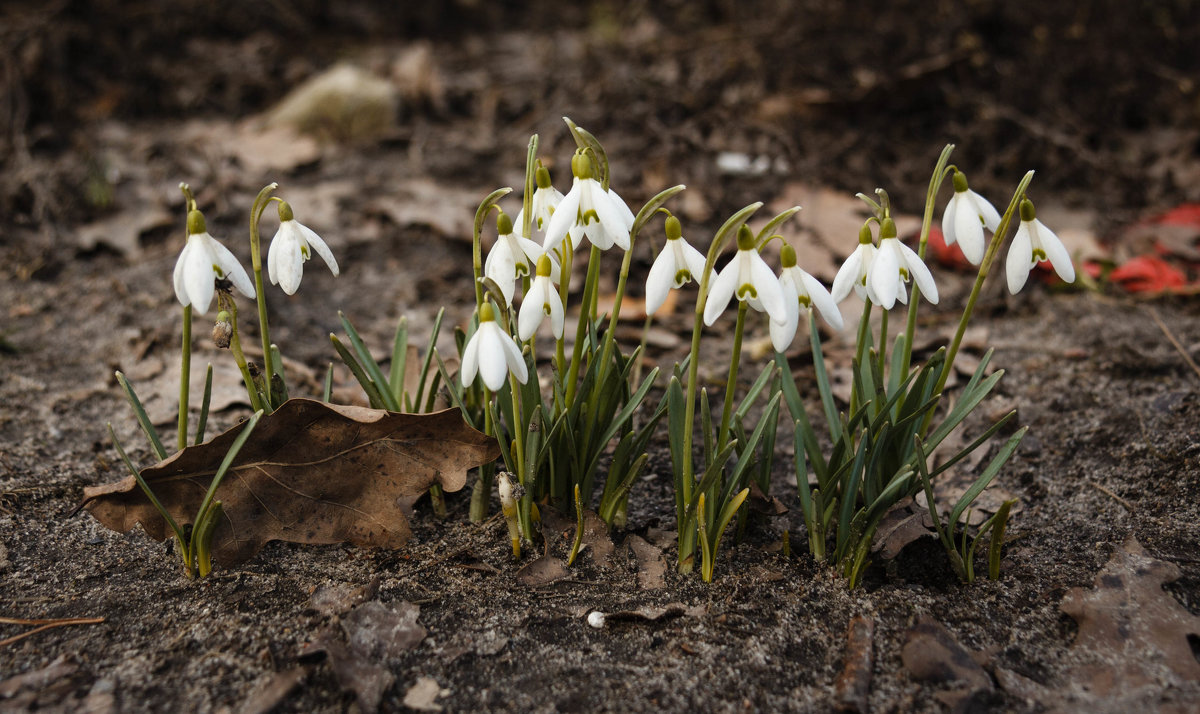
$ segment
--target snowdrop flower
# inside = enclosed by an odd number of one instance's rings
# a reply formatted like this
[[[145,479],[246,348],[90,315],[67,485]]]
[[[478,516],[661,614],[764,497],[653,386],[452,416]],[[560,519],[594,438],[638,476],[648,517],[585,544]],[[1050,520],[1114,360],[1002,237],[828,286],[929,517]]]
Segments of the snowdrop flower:
[[[615,244],[625,250],[630,248],[630,233],[634,220],[633,214],[616,193],[610,190],[606,191],[594,177],[591,159],[584,151],[577,151],[572,159],[573,185],[553,213],[546,229],[543,248],[547,252],[553,251],[572,228],[580,227],[592,245],[605,251]]]
[[[502,389],[506,376],[511,372],[522,385],[528,380],[528,374],[526,364],[520,349],[509,334],[502,330],[495,320],[494,308],[486,301],[479,309],[479,326],[464,348],[460,372],[463,386],[468,387],[473,383],[477,373],[481,376],[487,388],[494,392]]]
[[[650,269],[646,286],[645,300],[646,314],[653,315],[665,301],[670,289],[681,287],[691,280],[701,280],[706,262],[705,256],[683,239],[679,220],[674,215],[667,217],[665,227],[667,242]]]
[[[184,307],[191,305],[198,314],[204,314],[210,305],[214,294],[214,283],[216,279],[229,279],[240,292],[253,299],[256,295],[254,287],[246,272],[232,253],[208,234],[204,217],[199,210],[191,210],[188,215],[187,224],[188,235],[186,244],[177,261],[173,275],[174,288],[178,299]]]
[[[552,281],[552,265],[549,255],[543,254],[538,259],[535,277],[521,304],[518,320],[518,335],[522,341],[529,340],[536,332],[544,317],[550,316],[553,333],[556,339],[562,339],[564,330],[564,310],[559,293],[555,288]]]
[[[798,267],[795,250],[791,245],[785,244],[780,253],[782,268],[779,280],[788,316],[786,323],[769,321],[769,332],[776,352],[785,352],[790,345],[798,327],[800,317],[815,308],[825,321],[836,330],[843,329],[843,320],[837,305],[823,285],[814,277]],[[750,302],[751,306],[756,306],[757,300]]]
[[[1070,256],[1060,239],[1037,219],[1034,204],[1027,199],[1022,199],[1020,206],[1021,223],[1015,235],[1006,260],[1007,281],[1010,293],[1015,294],[1023,287],[1030,271],[1037,262],[1049,261],[1060,278],[1065,282],[1074,283],[1075,273]]]
[[[312,257],[310,250],[316,252],[325,262],[335,277],[339,274],[339,267],[327,244],[312,230],[295,220],[291,207],[287,202],[280,201],[278,209],[280,226],[271,243],[268,253],[267,263],[269,279],[272,284],[279,284],[286,294],[293,295],[298,289],[303,274],[303,263]]]
[[[832,287],[831,296],[835,303],[839,303],[847,297],[852,288],[861,299],[878,303],[866,280],[878,250],[874,245],[869,222],[866,222],[860,230],[858,247],[851,254],[836,275]]]
[[[531,224],[534,229],[545,231],[554,212],[563,199],[563,194],[553,187],[548,170],[543,166],[539,165],[535,173],[536,187],[531,198]],[[523,205],[515,220],[515,225],[523,225],[524,213]]]
[[[891,310],[898,297],[901,303],[907,304],[907,290],[904,284],[910,279],[914,281],[928,301],[934,305],[939,301],[937,289],[930,272],[916,253],[898,239],[894,222],[888,217],[881,222],[880,242],[868,276],[869,289],[874,293],[871,299],[886,310]]]
[[[537,243],[527,238],[518,236],[513,233],[513,222],[502,211],[497,220],[498,239],[487,256],[484,268],[484,275],[497,283],[503,293],[507,304],[511,305],[517,279],[531,274],[543,250]],[[557,262],[551,258],[554,274],[558,274]]]
[[[704,313],[704,323],[711,326],[735,294],[740,301],[757,300],[773,322],[787,323],[788,319],[787,308],[778,279],[759,254],[755,245],[755,237],[748,227],[742,225],[739,230],[737,242],[738,250],[734,257],[716,277],[710,287]]]
[[[1000,223],[1000,216],[992,204],[979,194],[969,189],[967,180],[964,174],[956,170],[953,176],[954,195],[947,204],[942,220],[942,232],[947,245],[954,244],[957,240],[965,257],[974,265],[979,265],[985,254],[984,227],[994,233]]]

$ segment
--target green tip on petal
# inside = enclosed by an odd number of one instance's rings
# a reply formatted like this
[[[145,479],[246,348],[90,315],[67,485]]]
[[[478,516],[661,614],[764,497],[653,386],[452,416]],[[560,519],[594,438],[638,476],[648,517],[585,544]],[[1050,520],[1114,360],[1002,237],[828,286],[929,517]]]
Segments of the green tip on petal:
[[[1021,221],[1028,222],[1035,220],[1036,216],[1036,211],[1034,205],[1028,198],[1021,200],[1020,207],[1020,211]]]
[[[513,233],[513,224],[511,219],[502,211],[500,211],[497,220],[497,230],[499,235],[507,235]]]
[[[539,165],[536,171],[535,177],[537,189],[549,189],[552,185],[549,171],[543,166]]]
[[[279,201],[278,210],[279,220],[282,222],[293,220],[294,216],[291,206],[285,201]]]
[[[205,219],[202,213],[198,210],[193,209],[188,213],[187,222],[187,229],[188,235],[195,235],[207,232]]]
[[[536,266],[536,275],[540,277],[548,277],[551,275],[552,265],[549,256],[543,253],[538,259]]]
[[[592,163],[590,157],[582,150],[577,150],[572,159],[572,172],[575,177],[581,179],[589,179],[594,178]]]
[[[667,239],[670,240],[680,239],[682,236],[681,222],[673,215],[669,215],[665,222],[665,231]]]
[[[859,234],[859,243],[863,245],[869,245],[873,243],[873,239],[870,222],[868,221],[863,224]]]
[[[895,238],[897,237],[897,229],[894,221],[891,217],[886,217],[881,222],[880,235],[880,239]]]
[[[738,250],[756,250],[756,242],[754,234],[749,227],[743,224],[739,229],[737,239]]]
[[[953,186],[956,193],[965,192],[969,190],[969,185],[966,177],[964,173],[957,171],[953,175]]]
[[[781,249],[780,256],[781,264],[783,268],[790,268],[796,266],[797,262],[796,250],[789,244],[785,243]]]
[[[495,316],[494,309],[489,302],[486,302],[479,307],[479,320],[480,324],[493,321],[495,320]]]

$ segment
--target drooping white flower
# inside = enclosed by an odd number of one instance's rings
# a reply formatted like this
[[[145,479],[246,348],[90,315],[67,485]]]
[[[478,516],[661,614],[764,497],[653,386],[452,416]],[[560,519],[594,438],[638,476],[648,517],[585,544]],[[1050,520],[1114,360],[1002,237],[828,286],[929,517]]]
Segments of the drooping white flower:
[[[861,299],[878,303],[867,280],[878,250],[874,244],[869,221],[860,230],[858,245],[839,270],[832,285],[831,296],[835,303],[839,303],[847,297],[852,288]]]
[[[535,173],[536,187],[530,200],[531,212],[531,224],[533,229],[542,231],[546,230],[553,214],[563,198],[563,194],[552,186],[548,169],[539,165]],[[524,206],[521,207],[515,219],[515,225],[523,225],[524,213]]]
[[[910,279],[914,281],[928,301],[934,305],[939,301],[937,289],[930,272],[918,255],[898,239],[894,222],[886,217],[881,224],[881,239],[868,276],[868,286],[873,294],[872,301],[889,311],[898,299],[907,305],[907,289],[905,285]]]
[[[539,257],[543,254],[542,247],[532,240],[513,234],[513,222],[502,211],[497,220],[498,238],[487,256],[484,267],[484,275],[496,282],[504,295],[507,304],[512,305],[516,281],[522,277],[531,275]],[[558,275],[558,263],[551,257],[554,274]]]
[[[748,227],[742,225],[738,234],[738,249],[733,259],[716,276],[710,286],[704,313],[704,323],[710,326],[722,312],[735,294],[740,301],[756,300],[773,322],[786,323],[789,318],[781,287],[774,273],[758,253],[755,244],[755,237]]]
[[[509,334],[502,330],[495,320],[494,308],[486,301],[479,309],[479,326],[464,348],[460,372],[463,387],[470,387],[477,374],[481,376],[487,388],[493,391],[501,390],[510,371],[518,381],[523,384],[528,380],[528,370],[520,349]]]
[[[666,244],[655,260],[648,274],[645,297],[646,314],[653,315],[665,301],[670,289],[681,287],[691,280],[701,280],[706,262],[705,256],[683,239],[679,220],[674,215],[667,217],[665,227],[667,238]]]
[[[1033,203],[1027,199],[1023,199],[1020,205],[1021,223],[1015,235],[1006,260],[1006,269],[1008,288],[1012,294],[1018,293],[1027,280],[1030,271],[1037,262],[1049,261],[1060,278],[1065,282],[1070,283],[1074,282],[1075,272],[1069,253],[1059,238],[1037,219]]]
[[[312,230],[295,220],[290,204],[281,201],[278,209],[280,220],[280,225],[269,247],[267,263],[269,280],[273,284],[279,284],[286,294],[291,295],[297,291],[303,274],[303,264],[312,257],[310,250],[316,252],[325,262],[335,277],[339,274],[339,267],[327,244]]]
[[[839,309],[828,291],[816,278],[797,266],[796,251],[791,245],[785,244],[780,254],[782,268],[779,280],[785,303],[788,309],[788,320],[784,323],[769,321],[769,330],[773,345],[778,352],[784,352],[791,345],[801,317],[806,315],[814,308],[828,324],[836,330],[843,329],[843,320]]]
[[[208,234],[203,216],[197,209],[189,213],[187,223],[188,233],[187,242],[177,261],[173,275],[174,290],[180,303],[184,306],[191,305],[197,314],[204,314],[210,305],[214,294],[215,279],[229,279],[238,290],[251,299],[256,295],[254,285],[243,268],[232,253]]]
[[[553,251],[572,228],[579,227],[592,244],[603,251],[615,244],[625,250],[630,248],[630,232],[634,219],[633,214],[618,195],[610,189],[606,191],[594,177],[591,159],[582,151],[577,151],[572,159],[573,185],[556,208],[546,229],[543,248],[547,252]]]
[[[984,227],[993,232],[998,228],[1001,217],[991,203],[979,194],[969,189],[965,175],[956,171],[953,178],[955,193],[947,204],[942,220],[942,231],[946,245],[954,244],[957,240],[965,257],[974,265],[979,265],[985,254]]]
[[[523,298],[518,317],[518,335],[522,341],[530,339],[536,332],[545,316],[550,316],[553,333],[556,339],[562,339],[564,330],[564,310],[558,290],[555,289],[552,278],[552,264],[549,256],[544,254],[538,258],[535,278]]]

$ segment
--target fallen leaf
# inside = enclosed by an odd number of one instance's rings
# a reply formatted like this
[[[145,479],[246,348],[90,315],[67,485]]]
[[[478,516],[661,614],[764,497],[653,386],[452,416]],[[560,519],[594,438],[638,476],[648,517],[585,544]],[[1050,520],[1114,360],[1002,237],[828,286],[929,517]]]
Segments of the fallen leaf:
[[[385,604],[378,601],[370,601],[356,607],[340,621],[351,650],[364,659],[374,661],[393,659],[414,648],[425,638],[427,631],[417,621],[420,610],[419,606],[405,601],[389,604]]]
[[[151,204],[127,208],[112,216],[81,227],[76,233],[78,247],[83,250],[93,250],[101,244],[116,250],[125,256],[131,258],[139,257],[142,251],[139,239],[142,234],[155,229],[170,226],[178,217],[161,206]]]
[[[257,685],[253,693],[242,704],[238,709],[238,714],[267,714],[276,709],[290,693],[296,689],[307,677],[308,669],[304,667],[294,667],[287,670],[269,675],[262,680],[262,684]]]
[[[1130,537],[1096,576],[1093,589],[1075,588],[1067,593],[1060,606],[1061,610],[1075,619],[1080,628],[1071,649],[1085,661],[1066,675],[1073,706],[1103,703],[1110,708],[1119,702],[1119,709],[1125,711],[1148,711],[1154,709],[1165,688],[1175,688],[1186,682],[1200,681],[1200,668],[1188,639],[1200,635],[1200,618],[1193,615],[1164,589],[1163,585],[1181,577],[1181,571],[1173,564],[1150,557],[1134,537]]]
[[[341,689],[354,693],[360,711],[369,713],[377,711],[383,695],[394,683],[395,679],[388,667],[367,660],[351,650],[333,628],[327,628],[317,634],[299,655],[303,661],[323,654]]]
[[[897,557],[903,548],[921,538],[934,535],[932,520],[926,508],[916,506],[912,498],[905,498],[891,507],[884,516],[876,530],[871,548],[872,552],[878,552],[883,559],[889,560]]]
[[[1188,282],[1184,273],[1161,258],[1151,255],[1142,255],[1130,259],[1110,272],[1108,276],[1109,280],[1119,285],[1127,291],[1133,293],[1163,293],[1184,287]]]
[[[442,695],[442,689],[436,680],[430,677],[421,677],[406,691],[403,701],[404,706],[419,711],[441,711],[442,707],[436,703],[437,698]]]
[[[938,693],[939,700],[956,710],[962,710],[970,699],[980,693],[992,691],[993,685],[990,676],[971,655],[940,622],[923,615],[909,632],[901,653],[904,666],[916,680],[956,685],[952,688]]]
[[[349,611],[354,607],[374,598],[378,590],[380,582],[379,576],[375,576],[368,584],[361,586],[354,586],[346,584],[323,584],[318,586],[310,597],[310,609],[326,616],[339,615]]]
[[[429,179],[419,178],[399,182],[392,186],[387,195],[374,198],[368,206],[368,210],[385,215],[400,227],[427,226],[442,236],[456,239],[469,243],[473,240],[473,218],[477,205],[484,194],[434,182]]]
[[[943,234],[939,228],[931,227],[927,245],[927,257],[941,265],[948,268],[965,272],[974,272],[978,269],[965,257],[958,243],[947,245]]]
[[[626,540],[626,544],[632,552],[638,564],[638,582],[640,587],[644,589],[659,589],[666,586],[665,575],[667,566],[663,554],[662,549],[635,535],[630,535]]]
[[[521,568],[516,575],[517,582],[525,586],[535,588],[547,586],[570,576],[570,572],[567,568],[565,562],[561,559],[546,555],[538,558]]]
[[[415,500],[437,482],[449,493],[463,488],[467,470],[499,457],[496,441],[467,426],[456,409],[429,414],[399,414],[367,408],[338,406],[295,398],[262,419],[217,492],[225,514],[213,533],[213,557],[226,566],[249,560],[268,540],[316,544],[347,542],[362,546],[398,548],[411,536],[406,516]],[[240,425],[204,444],[187,448],[141,474],[180,526],[191,521],[217,467],[240,430]],[[140,523],[150,536],[161,541],[169,535],[169,528],[130,476],[114,484],[85,488],[83,505],[105,526],[123,533]]]

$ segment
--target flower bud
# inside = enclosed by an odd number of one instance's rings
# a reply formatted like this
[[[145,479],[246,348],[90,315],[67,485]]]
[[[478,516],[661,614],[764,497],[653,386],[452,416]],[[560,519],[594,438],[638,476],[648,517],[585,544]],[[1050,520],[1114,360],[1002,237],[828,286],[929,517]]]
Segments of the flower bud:
[[[223,349],[229,348],[233,332],[230,313],[223,310],[218,315],[212,330],[212,338],[216,348]]]

